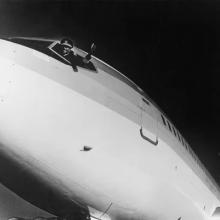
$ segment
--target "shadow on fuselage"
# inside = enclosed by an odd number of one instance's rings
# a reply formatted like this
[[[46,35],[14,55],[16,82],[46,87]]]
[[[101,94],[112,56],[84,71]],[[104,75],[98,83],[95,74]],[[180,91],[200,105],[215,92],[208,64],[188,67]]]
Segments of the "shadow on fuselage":
[[[74,219],[81,220],[89,219],[89,212],[87,208],[83,208],[78,205],[64,195],[56,189],[47,184],[39,177],[35,175],[28,169],[24,165],[20,157],[19,159],[17,155],[13,155],[7,152],[5,146],[0,145],[0,182],[7,188],[25,200],[36,206],[41,209],[46,211],[54,215],[62,218],[67,220]],[[23,220],[23,218],[15,218],[10,220]],[[33,220],[39,220],[38,218]]]

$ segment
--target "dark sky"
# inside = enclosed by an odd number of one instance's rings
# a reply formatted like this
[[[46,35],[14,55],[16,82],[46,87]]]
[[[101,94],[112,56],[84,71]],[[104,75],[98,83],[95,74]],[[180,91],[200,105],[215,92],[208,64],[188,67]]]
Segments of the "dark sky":
[[[96,56],[115,67],[134,81],[147,92],[156,103],[164,110],[191,145],[202,161],[214,176],[216,180],[220,183],[220,132],[220,89],[219,85],[220,71],[220,2],[207,0],[182,0],[170,1],[166,0],[120,1],[92,1],[44,1],[8,1],[0,1],[0,36],[29,36],[36,37],[57,38],[68,36],[75,40],[76,44],[83,49],[87,50],[93,41],[97,46]]]

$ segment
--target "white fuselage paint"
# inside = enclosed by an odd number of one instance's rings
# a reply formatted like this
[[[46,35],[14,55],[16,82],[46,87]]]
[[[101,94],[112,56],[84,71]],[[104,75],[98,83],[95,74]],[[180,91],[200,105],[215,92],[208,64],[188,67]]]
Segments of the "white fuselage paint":
[[[0,66],[1,70],[0,79],[0,142],[4,147],[3,151],[9,151],[16,155],[24,161],[24,166],[53,186],[60,188],[74,201],[84,204],[101,213],[107,211],[107,215],[112,219],[132,219],[175,220],[181,217],[182,220],[207,220],[219,203],[218,198],[197,173],[200,168],[193,170],[194,163],[186,151],[167,131],[159,121],[158,110],[152,105],[143,110],[142,96],[124,83],[99,68],[96,74],[80,68],[78,72],[74,72],[71,67],[61,63],[43,54],[39,54],[28,48],[1,40],[0,45]],[[142,138],[139,131],[141,126],[147,131],[157,136],[159,142],[156,147]],[[81,151],[85,145],[92,148],[89,152]],[[142,119],[143,115],[149,118],[144,125]],[[152,131],[152,124],[147,124],[148,120],[155,124]]]

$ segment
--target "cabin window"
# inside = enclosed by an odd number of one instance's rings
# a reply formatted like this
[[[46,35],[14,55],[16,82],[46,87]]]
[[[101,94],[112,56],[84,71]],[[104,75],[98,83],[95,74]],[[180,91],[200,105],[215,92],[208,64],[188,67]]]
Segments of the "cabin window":
[[[181,141],[184,147],[184,141],[182,135],[181,137]]]
[[[176,132],[174,127],[172,126],[173,131],[175,136],[176,136]]]
[[[167,126],[165,119],[162,114],[161,117],[164,125]]]
[[[177,132],[178,137],[179,141],[181,141],[179,133]]]
[[[147,100],[143,98],[142,100],[148,105],[150,105],[149,101],[147,101]]]
[[[170,124],[168,120],[167,119],[167,123],[170,131],[172,132],[172,129]]]
[[[184,138],[182,136],[182,143],[184,147],[185,145]]]

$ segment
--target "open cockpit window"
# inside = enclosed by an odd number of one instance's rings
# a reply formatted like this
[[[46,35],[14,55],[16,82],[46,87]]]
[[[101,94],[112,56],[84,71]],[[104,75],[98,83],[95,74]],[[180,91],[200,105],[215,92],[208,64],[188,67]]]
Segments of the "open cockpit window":
[[[75,53],[73,47],[70,51],[72,52],[67,55],[65,53],[66,48],[64,44],[63,46],[60,41],[46,40],[42,39],[28,38],[23,38],[16,37],[7,39],[15,43],[17,43],[30,48],[36,50],[56,59],[65,64],[70,65],[72,66],[74,71],[75,71],[79,70],[76,68],[80,67],[91,71],[97,72],[97,71],[94,65],[91,61],[85,62],[85,57],[79,56],[76,52]]]
[[[91,71],[95,71],[96,73],[96,69],[94,65],[90,60],[86,60],[85,57],[83,57],[77,54],[73,47],[72,47],[67,44],[63,44],[57,41],[56,41],[49,45],[48,49],[49,49],[57,56],[62,59],[66,62],[72,66],[74,71],[78,71],[77,67],[78,68],[79,67],[87,69]]]

